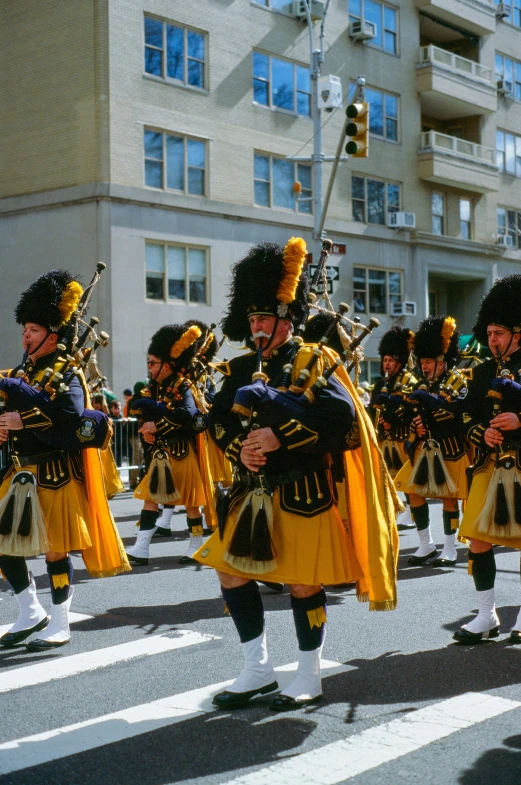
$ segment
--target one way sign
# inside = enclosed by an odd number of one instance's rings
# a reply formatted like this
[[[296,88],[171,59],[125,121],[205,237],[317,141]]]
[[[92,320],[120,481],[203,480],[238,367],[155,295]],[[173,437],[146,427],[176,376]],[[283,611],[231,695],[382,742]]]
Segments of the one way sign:
[[[327,293],[332,295],[334,286],[334,282],[339,280],[339,266],[326,266],[325,270],[326,274],[327,282]],[[309,265],[309,273],[311,280],[317,268],[317,265]],[[320,282],[318,288],[318,293],[323,293],[323,287]]]

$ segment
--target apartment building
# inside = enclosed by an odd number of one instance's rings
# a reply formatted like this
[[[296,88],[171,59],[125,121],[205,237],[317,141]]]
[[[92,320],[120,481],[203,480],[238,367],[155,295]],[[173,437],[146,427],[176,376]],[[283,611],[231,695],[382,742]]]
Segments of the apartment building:
[[[218,322],[224,306],[230,265],[253,244],[266,240],[283,243],[294,234],[304,235],[314,255],[320,246],[313,238],[313,177],[310,162],[290,159],[313,154],[309,32],[307,24],[294,15],[299,6],[289,0],[25,0],[0,6],[4,40],[1,51],[0,258],[4,346],[0,367],[17,361],[17,335],[11,314],[18,293],[34,276],[55,266],[68,267],[89,279],[98,258],[109,265],[91,308],[111,335],[112,345],[100,359],[117,392],[145,375],[144,355],[150,335],[162,324],[194,317]],[[333,301],[347,301],[362,321],[376,315],[383,325],[367,343],[364,373],[371,378],[378,372],[378,337],[397,320],[414,328],[428,313],[452,313],[465,333],[470,331],[479,301],[496,276],[521,271],[521,0],[496,5],[488,0],[330,0],[325,21],[325,57],[321,73],[340,77],[346,105],[358,75],[365,76],[371,111],[370,158],[345,161],[338,168],[325,227],[328,235],[346,251],[329,260],[340,270]],[[324,155],[334,155],[344,122],[343,108],[322,115]],[[414,213],[405,229],[388,228],[389,213]],[[402,302],[413,303],[400,318],[391,314]],[[293,190],[294,180],[301,182],[303,198],[297,202]],[[332,166],[324,163],[325,186]]]

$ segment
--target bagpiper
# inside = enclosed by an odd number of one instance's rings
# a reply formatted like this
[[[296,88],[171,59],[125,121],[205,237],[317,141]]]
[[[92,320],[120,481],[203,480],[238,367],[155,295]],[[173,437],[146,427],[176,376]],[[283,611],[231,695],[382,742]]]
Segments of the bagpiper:
[[[214,490],[211,476],[204,433],[206,426],[205,414],[198,408],[192,368],[198,352],[211,340],[209,328],[204,331],[195,323],[164,325],[153,335],[148,350],[147,363],[150,382],[142,398],[133,400],[131,414],[140,418],[142,422],[139,432],[148,446],[146,457],[146,473],[134,492],[134,496],[144,501],[136,543],[126,551],[131,561],[141,565],[148,564],[150,542],[156,530],[159,503],[182,505],[186,508],[189,543],[187,553],[179,560],[183,564],[193,563],[192,555],[203,544],[203,520],[200,507],[205,507],[210,521],[215,514],[213,508]]]
[[[473,330],[475,338],[483,345],[488,344],[492,357],[472,369],[468,394],[464,403],[463,421],[467,437],[477,450],[475,462],[472,468],[472,482],[469,497],[460,529],[460,536],[469,542],[469,572],[473,578],[476,591],[478,615],[454,634],[454,639],[463,644],[475,643],[484,638],[498,637],[500,623],[495,607],[495,582],[496,568],[493,544],[521,550],[521,348],[521,275],[515,274],[497,280],[482,302]],[[510,634],[512,643],[521,643],[521,611]]]
[[[70,641],[69,611],[73,593],[73,568],[70,551],[80,551],[89,573],[94,577],[105,577],[131,570],[105,496],[99,450],[93,448],[101,427],[105,446],[111,437],[107,419],[102,413],[86,411],[88,396],[84,378],[76,366],[78,356],[75,351],[78,326],[77,316],[87,296],[78,280],[69,271],[55,270],[40,277],[22,294],[15,311],[16,321],[23,326],[22,344],[24,351],[24,361],[0,381],[0,397],[4,412],[0,417],[0,442],[9,441],[10,450],[8,468],[0,489],[0,569],[13,590],[20,609],[19,616],[9,631],[0,638],[0,645],[10,647],[20,644],[35,633],[40,633],[26,645],[30,651],[41,651],[62,646]],[[35,583],[27,568],[26,558],[45,552],[52,601],[50,618],[37,598]],[[75,353],[74,363],[60,356],[64,350]]]
[[[347,374],[341,366],[326,382],[327,369],[339,359],[336,353],[292,339],[293,324],[300,324],[306,313],[308,279],[303,270],[307,247],[301,238],[292,238],[284,249],[269,242],[254,247],[233,269],[229,308],[221,326],[228,339],[244,343],[253,350],[229,361],[222,387],[216,395],[209,416],[211,435],[234,466],[235,480],[219,511],[219,529],[194,556],[197,560],[216,569],[227,606],[243,647],[244,669],[229,688],[215,696],[212,703],[222,709],[242,707],[255,695],[271,693],[279,687],[267,652],[263,607],[257,580],[289,583],[293,615],[299,650],[296,678],[270,704],[274,711],[286,711],[316,703],[321,697],[320,656],[325,637],[326,595],[323,585],[356,582],[359,599],[369,600],[372,610],[392,609],[396,603],[395,574],[397,543],[391,484],[377,448],[373,430]],[[347,514],[345,521],[339,513],[335,491],[340,485]],[[291,386],[286,391],[285,376]]]
[[[421,322],[414,338],[414,352],[421,370],[421,376],[408,398],[413,410],[413,417],[408,445],[409,458],[395,478],[396,489],[409,495],[412,515],[420,540],[419,549],[407,560],[410,565],[422,565],[431,560],[435,567],[454,566],[457,560],[456,539],[459,522],[458,501],[468,498],[466,471],[469,465],[468,446],[463,432],[462,407],[467,391],[466,377],[454,368],[459,356],[459,334],[453,317],[436,316],[428,318]],[[439,557],[431,532],[427,499],[442,499],[443,509],[444,546]]]
[[[409,328],[394,325],[382,338],[377,349],[381,360],[380,372],[383,378],[375,383],[371,396],[370,409],[374,415],[374,422],[380,448],[383,453],[390,475],[394,478],[407,460],[405,444],[408,437],[412,420],[411,409],[404,402],[405,395],[411,391],[416,382],[414,375],[408,368],[409,358],[413,348],[414,334]],[[416,527],[411,517],[409,498],[406,493],[406,511],[398,520],[398,530],[405,530]]]

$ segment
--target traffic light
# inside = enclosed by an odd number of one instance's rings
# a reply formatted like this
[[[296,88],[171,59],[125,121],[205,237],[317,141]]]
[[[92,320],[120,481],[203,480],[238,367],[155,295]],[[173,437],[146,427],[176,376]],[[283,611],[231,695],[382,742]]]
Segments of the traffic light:
[[[351,120],[346,127],[346,136],[351,137],[351,141],[347,142],[345,152],[353,157],[367,158],[369,154],[369,112],[370,108],[368,102],[352,103],[347,107],[346,112],[347,117]]]

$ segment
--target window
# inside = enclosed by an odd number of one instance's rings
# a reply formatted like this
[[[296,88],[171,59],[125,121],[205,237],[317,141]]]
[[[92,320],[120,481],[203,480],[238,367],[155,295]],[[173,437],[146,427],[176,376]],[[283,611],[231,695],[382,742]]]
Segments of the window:
[[[145,16],[144,20],[145,42],[145,72],[165,79],[172,80],[191,87],[204,89],[206,85],[205,69],[206,53],[206,35],[188,28],[176,25],[150,17]]]
[[[253,2],[265,7],[280,11],[284,13],[292,15],[293,9],[293,5],[292,0],[253,0]]]
[[[310,166],[291,161],[262,154],[254,154],[254,204],[266,207],[278,207],[292,210],[296,210],[300,213],[312,214],[312,170]],[[302,188],[300,195],[303,201],[297,201],[293,186],[298,179]]]
[[[366,100],[370,105],[369,121],[370,131],[372,135],[380,137],[389,141],[398,141],[398,96],[394,94],[388,93],[372,88],[366,88],[365,92]],[[353,102],[356,87],[353,83],[350,86],[350,97],[349,101]]]
[[[144,134],[145,169],[145,185],[151,187],[177,191],[195,195],[205,195],[205,173],[206,143],[201,140],[145,129]]]
[[[460,237],[467,240],[471,240],[471,204],[470,200],[464,199],[460,199],[459,202],[460,228]]]
[[[521,212],[501,207],[497,209],[497,231],[498,235],[505,235],[507,234],[512,237],[513,247],[521,250]]]
[[[445,234],[444,215],[444,195],[440,193],[432,193],[431,198],[432,229],[432,234],[441,235]]]
[[[381,369],[381,360],[379,359],[369,359],[363,360],[360,364],[360,371],[359,380],[360,384],[364,382],[369,382],[369,384],[373,385],[382,378]]]
[[[311,89],[309,68],[254,51],[253,56],[253,90],[254,102],[261,105],[284,110],[305,116],[311,116]]]
[[[510,8],[510,13],[508,17],[502,20],[521,28],[521,0],[510,0],[506,5]],[[501,0],[494,0],[495,4],[498,5]]]
[[[439,300],[439,294],[438,290],[434,289],[429,289],[428,294],[428,303],[429,311],[428,316],[435,316],[439,315],[439,308],[438,304]]]
[[[511,92],[516,102],[521,102],[521,62],[509,58],[498,53],[495,54],[495,72],[497,80],[503,79],[504,87]]]
[[[353,267],[353,287],[354,297],[353,302],[355,315],[359,313],[384,314],[391,314],[391,303],[402,301],[402,272],[359,267]]]
[[[386,182],[358,176],[352,176],[352,219],[357,222],[387,225],[387,215],[392,212],[400,211],[400,194],[401,188],[399,184]]]
[[[397,54],[398,14],[398,9],[384,3],[373,0],[348,0],[349,18],[350,22],[363,18],[365,21],[372,22],[376,28],[376,38],[366,41],[367,45],[382,49],[387,53]]]
[[[501,130],[497,130],[496,135],[497,164],[500,172],[504,172],[517,177],[521,177],[521,137]]]
[[[146,298],[161,301],[181,301],[185,303],[208,303],[207,290],[207,248],[196,247],[146,242]]]

